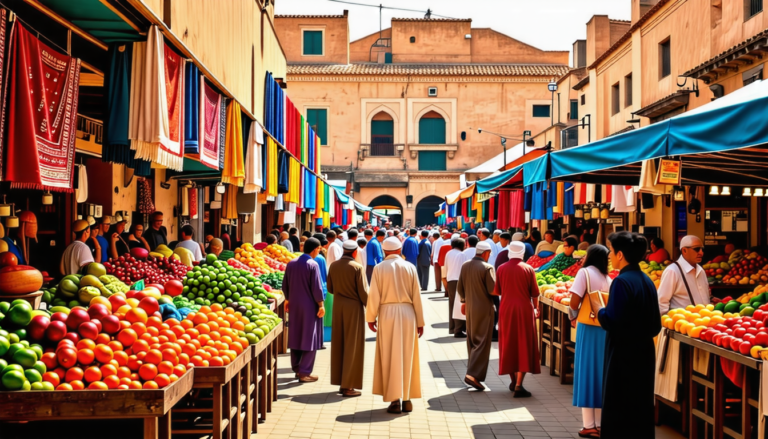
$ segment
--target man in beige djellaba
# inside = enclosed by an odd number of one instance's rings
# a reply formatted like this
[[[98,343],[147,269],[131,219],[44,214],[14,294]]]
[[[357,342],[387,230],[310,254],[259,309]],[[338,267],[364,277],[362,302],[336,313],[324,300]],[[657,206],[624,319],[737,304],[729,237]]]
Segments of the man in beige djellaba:
[[[402,243],[395,237],[389,237],[381,244],[386,258],[375,267],[372,276],[366,309],[366,320],[370,329],[377,333],[373,389],[373,394],[382,396],[385,402],[390,402],[388,413],[397,414],[414,410],[410,399],[421,398],[421,392],[418,339],[422,336],[424,324],[419,282],[416,267],[404,260],[401,256]]]

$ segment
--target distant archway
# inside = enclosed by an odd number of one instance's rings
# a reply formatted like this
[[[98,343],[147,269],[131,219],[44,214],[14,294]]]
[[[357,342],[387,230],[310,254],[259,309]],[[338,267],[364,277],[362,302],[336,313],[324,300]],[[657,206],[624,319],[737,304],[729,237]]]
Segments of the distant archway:
[[[433,213],[439,210],[440,204],[444,202],[444,199],[436,196],[427,196],[418,203],[416,207],[416,226],[419,227],[436,223],[436,219]]]
[[[402,214],[403,210],[402,203],[395,198],[389,195],[382,195],[375,198],[368,204],[376,212],[388,216],[391,225],[396,226],[403,226],[402,219],[403,218]]]

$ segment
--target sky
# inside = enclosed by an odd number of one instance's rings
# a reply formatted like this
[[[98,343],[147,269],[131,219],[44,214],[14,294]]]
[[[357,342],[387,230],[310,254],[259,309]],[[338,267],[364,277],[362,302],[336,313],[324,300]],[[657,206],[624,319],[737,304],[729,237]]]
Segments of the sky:
[[[629,20],[631,15],[631,0],[349,0],[349,2],[425,11],[431,9],[436,19],[438,15],[453,18],[472,18],[472,27],[493,29],[543,50],[570,50],[574,41],[586,38],[586,24],[593,15],[607,15],[613,19]],[[344,9],[349,9],[350,42],[379,30],[379,7],[360,6],[325,0],[276,0],[276,15],[306,15],[310,14],[329,15],[342,14]],[[389,28],[391,17],[406,18],[423,18],[424,13],[384,9],[382,15],[382,28]]]

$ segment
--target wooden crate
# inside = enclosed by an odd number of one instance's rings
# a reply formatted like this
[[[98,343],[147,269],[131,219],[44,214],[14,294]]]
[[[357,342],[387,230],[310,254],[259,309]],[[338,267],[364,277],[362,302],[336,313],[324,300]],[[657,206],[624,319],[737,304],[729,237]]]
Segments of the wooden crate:
[[[710,356],[707,375],[696,372],[693,367],[694,361],[686,361],[681,369],[688,393],[678,397],[685,400],[683,416],[688,416],[687,428],[689,438],[718,438],[729,437],[737,439],[745,439],[757,436],[759,422],[759,395],[761,360],[739,354],[712,344],[674,332],[670,332],[671,337],[681,342],[681,351],[687,350],[686,355],[691,356],[694,348],[709,352]],[[724,373],[721,364],[721,357],[744,366],[744,374],[739,386],[733,385]]]
[[[540,306],[541,354],[542,365],[547,365],[550,369],[550,375],[559,377],[560,384],[573,384],[575,349],[575,344],[572,340],[571,334],[572,330],[567,306],[543,297],[539,297]],[[549,352],[544,352],[545,348]]]
[[[277,355],[284,328],[282,321],[258,343],[252,346],[251,376],[253,377],[255,394],[253,398],[251,424],[252,432],[256,433],[258,429],[258,423],[266,421],[267,413],[271,412],[271,403],[277,400]]]
[[[196,368],[187,372],[175,382],[163,389],[153,390],[105,390],[54,391],[0,392],[0,422],[12,421],[17,422],[55,420],[90,420],[144,418],[144,439],[171,437],[171,408],[192,390]]]
[[[172,435],[209,435],[215,439],[248,437],[245,431],[244,422],[247,417],[248,393],[251,385],[250,364],[252,357],[252,346],[249,347],[227,366],[213,367],[194,367],[195,373],[192,392],[176,404],[172,410],[173,419]]]

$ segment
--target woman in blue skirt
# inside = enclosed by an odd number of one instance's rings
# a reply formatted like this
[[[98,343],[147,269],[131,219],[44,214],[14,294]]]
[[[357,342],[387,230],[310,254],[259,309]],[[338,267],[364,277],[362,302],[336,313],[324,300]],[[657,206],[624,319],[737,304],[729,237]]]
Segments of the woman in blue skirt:
[[[583,427],[578,433],[580,437],[591,438],[598,438],[601,422],[603,369],[606,338],[606,332],[599,324],[595,326],[579,322],[577,328],[576,348],[574,366],[573,406],[582,407]],[[583,267],[578,271],[571,288],[570,315],[572,326],[576,327],[580,306],[589,306],[589,301],[586,295],[592,291],[608,292],[611,280],[608,276],[608,263],[609,249],[602,245],[593,245],[588,248]]]

